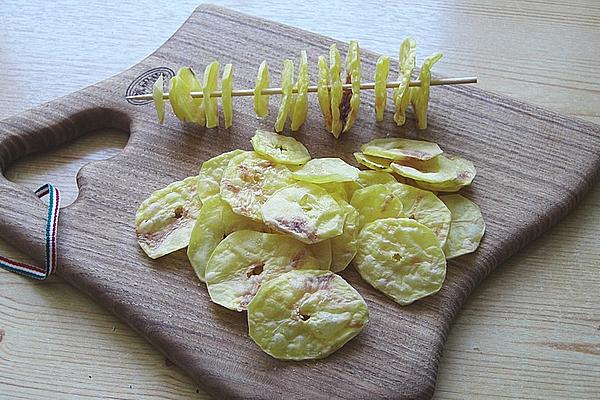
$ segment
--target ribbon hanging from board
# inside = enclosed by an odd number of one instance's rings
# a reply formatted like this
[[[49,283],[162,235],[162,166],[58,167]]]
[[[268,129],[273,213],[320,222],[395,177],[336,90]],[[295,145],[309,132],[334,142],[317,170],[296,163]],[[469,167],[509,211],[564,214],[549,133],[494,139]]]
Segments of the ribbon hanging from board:
[[[35,194],[40,199],[49,195],[49,200],[47,217],[45,235],[45,268],[19,262],[0,256],[0,267],[12,272],[39,280],[44,280],[56,271],[57,261],[56,239],[60,204],[60,193],[58,189],[50,184],[45,184],[36,190]]]

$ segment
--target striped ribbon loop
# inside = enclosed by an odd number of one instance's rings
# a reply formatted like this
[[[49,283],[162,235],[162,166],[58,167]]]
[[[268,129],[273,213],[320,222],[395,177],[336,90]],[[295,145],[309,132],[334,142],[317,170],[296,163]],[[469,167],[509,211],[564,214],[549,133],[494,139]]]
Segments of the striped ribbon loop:
[[[49,194],[49,199],[45,239],[45,268],[19,262],[0,256],[0,267],[5,269],[34,279],[43,280],[56,271],[57,259],[56,241],[58,221],[60,205],[60,193],[58,189],[50,184],[45,184],[35,192],[36,196],[41,199]]]

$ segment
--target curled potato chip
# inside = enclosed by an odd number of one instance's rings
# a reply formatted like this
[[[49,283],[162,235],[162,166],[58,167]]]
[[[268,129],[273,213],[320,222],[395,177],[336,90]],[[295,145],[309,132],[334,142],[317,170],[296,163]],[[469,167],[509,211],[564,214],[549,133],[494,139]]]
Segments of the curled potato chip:
[[[298,165],[304,164],[311,159],[310,155],[305,146],[294,138],[273,133],[261,130],[257,130],[255,135],[250,139],[255,152],[272,161],[283,164]]]
[[[224,68],[221,82],[222,100],[223,113],[224,117],[225,124],[225,128],[229,128],[232,126],[233,110],[232,94],[233,88],[233,69],[232,64],[226,64]]]
[[[197,176],[172,183],[166,187],[153,192],[150,196],[140,204],[135,217],[136,234],[139,245],[150,258],[155,259],[183,248],[188,245],[193,227],[202,205],[197,196]]]
[[[448,237],[445,245],[443,249],[447,259],[454,258],[469,253],[474,252],[478,247],[481,239],[485,232],[485,223],[479,207],[472,201],[458,194],[441,196],[440,198],[449,209],[452,217]]]
[[[400,218],[389,218],[374,221],[366,225],[361,231],[358,238],[359,245],[354,264],[362,277],[370,284],[401,305],[407,305],[421,298],[438,292],[444,282],[446,271],[446,260],[439,241],[434,233],[424,225],[412,219]]]
[[[384,113],[387,101],[387,84],[389,73],[389,57],[385,56],[380,56],[376,64],[374,96],[375,94],[375,105],[376,121],[382,121],[384,117]]]
[[[275,132],[282,132],[289,113],[292,107],[293,97],[294,71],[294,65],[292,60],[284,59],[281,81],[282,92],[280,105],[275,125]]]
[[[331,245],[332,257],[330,270],[334,272],[339,272],[345,269],[356,255],[358,244],[357,240],[359,229],[359,215],[358,211],[344,200],[333,196],[341,207],[345,216],[343,231],[341,235],[329,239]]]
[[[343,132],[349,131],[357,117],[360,105],[360,53],[358,41],[352,39],[349,44],[349,48],[346,60],[345,71],[346,69],[346,83],[352,83],[351,96],[345,93],[344,94],[340,108],[340,117],[344,126]]]
[[[309,161],[302,167],[293,173],[293,177],[298,180],[319,184],[323,183],[356,181],[359,176],[359,169],[348,164],[344,161],[338,158],[317,158]]]
[[[262,219],[261,208],[270,196],[278,190],[294,182],[290,171],[286,166],[274,163],[253,152],[246,152],[233,157],[225,169],[220,184],[220,195],[231,207],[235,213],[260,221]]]
[[[249,335],[263,351],[275,358],[285,360],[303,360],[324,358],[340,348],[359,333],[368,322],[369,315],[366,303],[359,293],[341,277],[328,271],[307,271],[303,270],[285,273],[264,284],[248,306],[248,317]]]
[[[450,227],[451,213],[442,201],[435,195],[428,191],[419,189],[409,185],[398,182],[387,184],[388,188],[402,201],[404,215],[408,218],[412,218],[431,229],[438,238],[442,247],[445,244]]]
[[[391,171],[390,164],[391,160],[385,158],[366,155],[360,152],[356,152],[353,154],[355,158],[360,164],[365,166],[373,170],[378,171]]]
[[[169,100],[174,113],[179,120],[204,125],[205,121],[205,113],[201,98],[192,98],[190,92],[194,91],[197,92],[202,91],[202,85],[190,67],[181,67],[175,76],[170,79]]]
[[[220,184],[223,173],[229,162],[232,158],[245,152],[241,150],[237,149],[229,152],[223,153],[204,162],[201,167],[198,178],[198,196],[203,201],[220,192]]]
[[[240,215],[234,213],[229,205],[221,199],[219,195],[214,195],[204,202],[191,234],[187,254],[191,264],[199,279],[204,283],[206,266],[212,253],[219,243],[228,235],[235,231],[242,230],[267,231],[266,226],[261,223]]]
[[[310,79],[309,76],[308,64],[306,51],[302,50],[300,63],[298,69],[297,94],[295,98],[292,114],[291,123],[291,130],[296,131],[300,128],[306,119],[308,107],[308,88]]]
[[[465,186],[470,185],[476,174],[476,170],[472,162],[457,156],[447,155],[442,154],[430,160],[419,162],[410,163],[410,165],[403,165],[401,163],[391,163],[392,170],[401,176],[414,180],[416,185],[424,189],[436,191],[451,192],[455,192]]]
[[[157,117],[160,124],[164,122],[165,111],[164,90],[163,92],[164,80],[162,73],[153,85],[152,91],[152,95],[155,107],[157,113]]]
[[[318,70],[317,93],[319,105],[324,118],[327,129],[331,131],[332,118],[331,109],[330,91],[329,87],[330,81],[329,74],[329,70],[326,59],[322,54],[318,59]]]
[[[330,48],[330,75],[331,87],[330,91],[331,109],[332,118],[331,129],[331,133],[337,138],[338,138],[343,128],[343,123],[341,119],[340,106],[342,102],[343,92],[341,77],[340,78],[341,70],[341,57],[336,45],[332,44]]]
[[[333,239],[328,239],[320,242],[308,245],[308,247],[313,255],[318,261],[320,265],[322,270],[330,270],[332,263],[332,247],[331,240]]]
[[[262,90],[268,88],[270,85],[270,78],[268,64],[263,60],[259,67],[254,92],[254,109],[257,116],[262,117],[266,117],[269,112],[269,95],[262,95]]]
[[[402,217],[403,213],[403,203],[392,191],[389,187],[383,184],[377,184],[356,190],[353,195],[350,203],[360,214],[359,224],[361,227],[377,219]]]
[[[411,77],[416,64],[416,42],[410,38],[406,38],[401,44],[399,54],[399,66],[400,74],[398,79],[401,83],[398,88],[394,90],[394,96],[395,110],[394,119],[398,126],[405,124],[405,113],[410,101],[412,92],[409,87]]]
[[[365,144],[361,145],[361,150],[365,155],[397,160],[413,159],[420,160],[429,160],[442,153],[442,151],[436,143],[419,140],[408,139],[404,138],[377,138]]]
[[[266,225],[278,231],[286,233],[305,243],[316,243],[343,233],[344,214],[335,199],[325,189],[310,183],[298,182],[281,189],[274,193],[264,204],[262,208],[262,216]]]
[[[213,252],[206,267],[205,278],[211,300],[215,303],[232,310],[241,311],[246,309],[248,304],[260,288],[262,284],[282,273],[299,269],[307,269],[316,270],[320,269],[320,264],[313,256],[307,246],[286,235],[265,233],[246,230],[241,230],[232,233],[219,243]]]
[[[213,92],[216,91],[218,84],[219,62],[213,61],[205,68],[204,75],[203,101],[206,117],[206,127],[211,128],[218,127],[219,123],[217,99],[209,95]]]
[[[419,78],[421,83],[420,87],[410,88],[410,100],[413,105],[417,122],[417,127],[420,129],[427,129],[427,116],[429,100],[431,75],[431,69],[435,63],[441,59],[443,54],[437,53],[426,58],[420,71]]]

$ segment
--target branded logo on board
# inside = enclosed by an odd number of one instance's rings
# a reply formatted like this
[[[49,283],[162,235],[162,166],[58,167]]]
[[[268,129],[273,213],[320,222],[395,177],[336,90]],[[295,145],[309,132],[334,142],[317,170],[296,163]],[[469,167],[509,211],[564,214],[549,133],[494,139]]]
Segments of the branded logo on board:
[[[165,84],[167,84],[171,77],[175,76],[175,72],[171,69],[167,67],[157,67],[146,71],[134,79],[128,87],[126,91],[126,96],[132,96],[152,93],[152,86],[162,73]],[[130,104],[137,105],[142,105],[150,103],[152,100],[144,100],[126,99]]]

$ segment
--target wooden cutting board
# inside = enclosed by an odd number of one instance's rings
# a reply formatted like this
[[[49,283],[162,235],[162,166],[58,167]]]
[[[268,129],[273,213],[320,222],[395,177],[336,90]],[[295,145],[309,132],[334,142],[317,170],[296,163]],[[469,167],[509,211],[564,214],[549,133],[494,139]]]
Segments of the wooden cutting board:
[[[351,267],[343,274],[367,300],[372,318],[366,330],[328,359],[311,362],[281,362],[268,357],[248,338],[245,316],[211,304],[205,288],[198,282],[183,251],[152,262],[137,246],[133,222],[137,205],[154,190],[197,172],[200,162],[233,147],[249,149],[249,139],[256,128],[272,128],[277,100],[272,98],[272,116],[265,121],[255,119],[251,99],[235,99],[234,127],[229,130],[182,125],[170,114],[163,126],[157,124],[152,104],[131,104],[124,99],[125,94],[146,91],[160,72],[167,74],[185,64],[199,71],[212,59],[235,64],[235,87],[252,87],[258,64],[265,58],[270,64],[273,82],[278,82],[283,58],[297,59],[301,49],[307,49],[313,77],[318,54],[326,54],[332,39],[212,6],[202,6],[164,46],[136,66],[108,80],[0,122],[0,166],[4,171],[11,162],[28,154],[42,151],[98,128],[118,128],[130,133],[129,145],[115,158],[85,166],[78,175],[79,199],[61,212],[59,235],[59,274],[123,319],[218,398],[428,398],[433,393],[439,357],[450,322],[470,292],[490,271],[569,212],[598,178],[600,167],[600,126],[569,118],[472,87],[433,88],[428,129],[416,132],[412,118],[403,128],[396,127],[388,113],[386,123],[374,123],[372,94],[364,93],[359,118],[353,129],[336,142],[325,130],[316,100],[311,98],[308,121],[296,137],[305,143],[314,156],[339,156],[353,163],[352,152],[370,138],[389,136],[417,137],[437,142],[448,152],[462,155],[474,161],[479,173],[472,187],[462,192],[480,205],[489,226],[479,251],[449,263],[447,280],[440,293],[407,307],[400,307],[363,283]],[[42,262],[46,207],[31,192],[0,177],[0,237]],[[373,76],[376,55],[362,49],[363,76]]]

